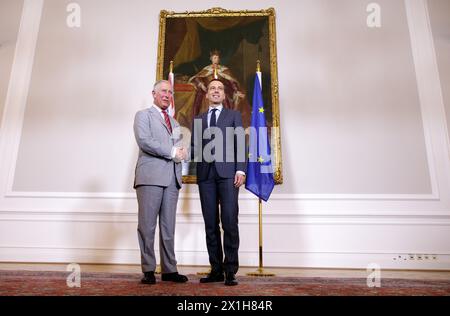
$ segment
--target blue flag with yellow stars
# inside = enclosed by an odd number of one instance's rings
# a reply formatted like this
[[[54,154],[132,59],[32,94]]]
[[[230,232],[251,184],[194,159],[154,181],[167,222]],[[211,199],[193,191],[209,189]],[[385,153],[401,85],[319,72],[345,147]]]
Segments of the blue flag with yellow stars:
[[[274,185],[273,171],[271,159],[271,153],[266,123],[260,78],[257,73],[255,80],[253,98],[251,123],[249,137],[249,143],[246,186],[245,184],[245,188],[266,202],[269,199],[275,184]]]

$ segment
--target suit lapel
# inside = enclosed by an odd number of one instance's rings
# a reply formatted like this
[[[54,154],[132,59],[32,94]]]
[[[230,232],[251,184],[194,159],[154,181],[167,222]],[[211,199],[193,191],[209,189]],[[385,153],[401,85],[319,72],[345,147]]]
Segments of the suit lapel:
[[[223,107],[221,112],[217,120],[216,125],[218,127],[220,127],[222,123],[228,115],[229,114],[229,110],[224,107]],[[202,121],[203,131],[208,128],[208,120],[207,122],[208,116],[208,111],[202,115]]]
[[[216,124],[218,127],[222,127],[221,123],[222,124],[223,123],[229,112],[225,107],[223,107],[221,112],[219,116]]]

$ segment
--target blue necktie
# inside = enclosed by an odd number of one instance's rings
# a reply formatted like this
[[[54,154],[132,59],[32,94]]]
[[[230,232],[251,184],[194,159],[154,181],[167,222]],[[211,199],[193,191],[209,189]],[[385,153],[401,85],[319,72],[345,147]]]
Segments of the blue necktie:
[[[210,124],[210,127],[216,127],[216,113],[217,109],[215,108],[211,110],[212,114],[211,112]],[[215,155],[215,147],[213,147],[211,151],[212,155]],[[211,138],[211,142],[213,142],[215,137],[215,134],[212,134]]]
[[[211,112],[212,112],[210,120],[210,127],[215,127],[216,125],[216,113],[217,109],[212,109]]]

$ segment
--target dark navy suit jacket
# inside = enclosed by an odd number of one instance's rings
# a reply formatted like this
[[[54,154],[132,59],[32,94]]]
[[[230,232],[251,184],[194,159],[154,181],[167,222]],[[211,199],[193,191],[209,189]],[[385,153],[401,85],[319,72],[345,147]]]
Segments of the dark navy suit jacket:
[[[243,133],[242,118],[240,112],[231,109],[223,108],[217,120],[216,127],[221,130],[221,135],[215,133],[216,137],[221,136],[223,146],[223,150],[216,149],[217,158],[214,163],[216,168],[217,174],[222,178],[234,178],[237,171],[246,172],[246,160],[245,137]],[[203,135],[208,127],[207,117],[208,111],[194,118],[201,119],[201,126],[193,124],[191,140],[191,159],[196,162],[197,172],[197,183],[207,179],[210,166],[203,154],[203,150],[208,143],[211,142],[211,139],[203,139]],[[222,152],[221,159],[217,156]],[[216,144],[221,144],[215,138]],[[235,133],[237,127],[240,132]]]

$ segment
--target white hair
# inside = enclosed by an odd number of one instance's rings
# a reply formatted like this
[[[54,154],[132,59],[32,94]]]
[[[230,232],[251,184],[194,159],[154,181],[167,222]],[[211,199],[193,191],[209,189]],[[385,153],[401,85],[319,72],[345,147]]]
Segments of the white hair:
[[[153,89],[153,91],[157,91],[162,83],[167,82],[165,83],[172,84],[167,80],[159,80],[154,84]]]

